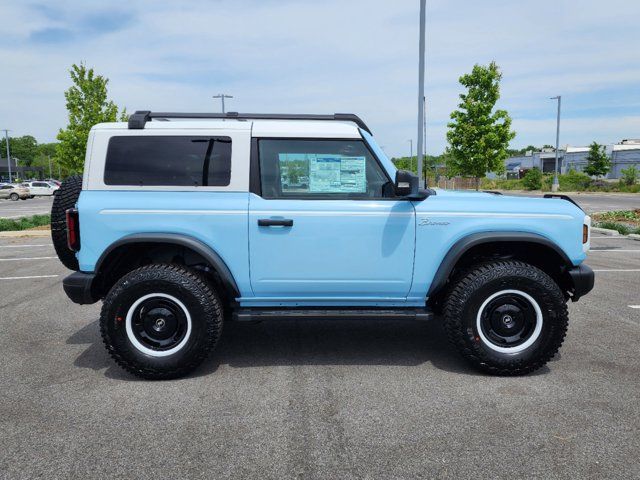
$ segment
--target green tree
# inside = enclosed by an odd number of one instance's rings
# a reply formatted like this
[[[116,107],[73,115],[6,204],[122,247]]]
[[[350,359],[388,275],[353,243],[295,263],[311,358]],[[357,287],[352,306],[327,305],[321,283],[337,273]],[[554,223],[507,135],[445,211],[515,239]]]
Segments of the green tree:
[[[453,174],[476,177],[476,189],[479,189],[480,179],[488,172],[502,173],[504,169],[504,160],[509,156],[507,151],[509,143],[515,136],[515,132],[511,131],[511,118],[505,110],[493,110],[500,96],[499,87],[501,74],[496,63],[492,62],[487,66],[475,65],[471,73],[460,77],[459,81],[468,91],[460,95],[459,109],[450,114],[452,121],[448,125],[447,139],[451,156],[447,166]]]
[[[80,65],[72,64],[70,74],[73,85],[65,92],[66,106],[68,111],[69,123],[67,127],[59,131],[57,137],[60,142],[57,146],[56,155],[61,165],[70,173],[81,173],[83,169],[88,133],[93,125],[103,122],[115,122],[118,118],[118,107],[107,98],[107,89],[108,79],[100,75],[95,74],[93,68],[87,68],[82,62]],[[126,109],[123,109],[119,118],[124,121],[126,117]]]
[[[37,155],[38,142],[31,134],[19,137],[10,137],[9,140],[10,154],[12,158],[17,158],[20,165],[25,166],[30,166]],[[0,155],[6,156],[6,139],[2,138],[0,142]]]
[[[604,146],[598,144],[594,141],[590,146],[590,149],[587,158],[587,165],[584,169],[584,172],[591,176],[597,177],[606,175],[609,171],[611,167],[611,161],[605,150]]]

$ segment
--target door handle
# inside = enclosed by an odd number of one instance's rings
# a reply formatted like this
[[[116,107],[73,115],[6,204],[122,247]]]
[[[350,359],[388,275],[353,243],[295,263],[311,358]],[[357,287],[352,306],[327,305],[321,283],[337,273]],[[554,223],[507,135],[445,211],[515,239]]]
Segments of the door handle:
[[[273,226],[292,227],[293,225],[293,220],[291,219],[258,219],[258,226]]]

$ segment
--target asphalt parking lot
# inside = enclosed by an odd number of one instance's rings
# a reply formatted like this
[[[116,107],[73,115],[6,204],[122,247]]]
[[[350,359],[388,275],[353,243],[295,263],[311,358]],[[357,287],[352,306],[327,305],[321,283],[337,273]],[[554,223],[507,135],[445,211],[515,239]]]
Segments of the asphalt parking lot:
[[[53,201],[53,196],[37,196],[36,198],[16,201],[6,200],[0,200],[0,218],[16,219],[21,217],[44,214],[48,214],[51,212],[51,208]]]
[[[437,320],[431,323],[375,321],[277,321],[253,325],[227,324],[220,347],[191,378],[162,382],[140,381],[114,365],[102,347],[97,324],[100,305],[77,306],[65,298],[60,281],[68,272],[57,260],[48,238],[0,239],[0,443],[0,478],[526,478],[640,478],[640,352],[640,242],[618,237],[595,237],[588,262],[597,272],[595,291],[570,307],[570,330],[560,355],[538,373],[520,378],[485,377],[468,368],[449,347]]]
[[[634,194],[593,193],[585,192],[559,192],[557,193],[568,195],[581,206],[582,209],[589,214],[599,212],[621,210],[632,210],[640,207],[640,195]],[[539,197],[543,196],[543,193],[502,191],[504,195],[526,196]]]

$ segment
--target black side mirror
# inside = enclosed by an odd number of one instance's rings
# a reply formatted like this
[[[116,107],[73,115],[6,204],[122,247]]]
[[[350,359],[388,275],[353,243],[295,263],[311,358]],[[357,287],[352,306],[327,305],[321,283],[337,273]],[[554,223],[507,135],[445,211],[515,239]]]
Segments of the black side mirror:
[[[397,170],[394,187],[396,197],[397,196],[412,199],[424,198],[425,197],[420,195],[419,180],[417,176],[411,172],[404,170]]]

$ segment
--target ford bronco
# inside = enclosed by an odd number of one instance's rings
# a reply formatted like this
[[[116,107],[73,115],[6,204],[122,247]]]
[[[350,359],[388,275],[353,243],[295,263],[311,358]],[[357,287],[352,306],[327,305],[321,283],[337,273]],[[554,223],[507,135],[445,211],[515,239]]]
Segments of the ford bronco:
[[[351,114],[318,115],[169,113],[138,111],[127,122],[98,124],[89,131],[84,175],[65,180],[52,207],[52,237],[59,259],[74,272],[62,281],[69,299],[83,305],[103,300],[99,327],[107,350],[119,365],[137,376],[155,379],[180,377],[196,368],[217,344],[225,321],[259,321],[274,318],[332,318],[441,319],[451,343],[470,363],[489,374],[522,375],[541,367],[556,354],[564,339],[568,324],[567,301],[576,301],[593,288],[594,272],[584,264],[590,242],[590,219],[570,198],[555,195],[550,198],[508,197],[493,193],[421,189],[416,175],[395,169],[361,118]]]

